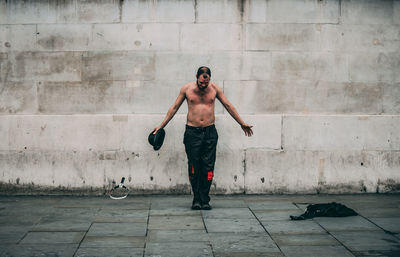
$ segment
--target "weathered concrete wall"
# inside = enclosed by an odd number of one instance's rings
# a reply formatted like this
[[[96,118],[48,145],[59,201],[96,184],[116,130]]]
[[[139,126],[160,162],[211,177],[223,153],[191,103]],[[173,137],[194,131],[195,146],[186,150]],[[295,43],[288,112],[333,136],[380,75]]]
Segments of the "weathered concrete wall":
[[[240,128],[218,102],[216,109],[219,142],[213,193],[294,193],[399,192],[400,186],[400,1],[367,0],[363,1],[339,0],[227,0],[223,1],[203,0],[127,0],[123,1],[109,0],[38,0],[34,1],[0,1],[0,139],[0,193],[69,193],[102,194],[112,182],[124,176],[135,193],[190,193],[183,142],[186,106],[184,106],[166,128],[167,135],[163,148],[156,153],[147,142],[147,134],[160,123],[184,83],[194,80],[195,70],[202,65],[210,66],[213,73],[212,79],[218,83],[246,121],[254,126],[254,137],[246,138]]]

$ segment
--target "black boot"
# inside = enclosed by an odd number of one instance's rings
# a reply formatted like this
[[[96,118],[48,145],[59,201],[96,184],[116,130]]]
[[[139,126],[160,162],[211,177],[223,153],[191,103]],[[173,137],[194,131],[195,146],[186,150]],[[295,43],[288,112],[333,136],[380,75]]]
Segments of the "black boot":
[[[199,202],[195,201],[197,202],[193,202],[191,209],[194,210],[200,210],[202,207]]]
[[[202,204],[201,209],[204,210],[211,210],[212,208],[210,204],[206,203],[204,204]]]

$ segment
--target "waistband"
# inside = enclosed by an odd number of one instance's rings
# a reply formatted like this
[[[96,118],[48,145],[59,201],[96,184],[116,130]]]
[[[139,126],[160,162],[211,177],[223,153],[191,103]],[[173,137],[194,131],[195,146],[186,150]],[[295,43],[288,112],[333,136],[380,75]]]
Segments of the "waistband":
[[[212,129],[216,128],[215,127],[215,124],[212,124],[212,125],[204,127],[198,127],[187,125],[186,124],[186,129],[194,130],[199,131],[206,131]]]

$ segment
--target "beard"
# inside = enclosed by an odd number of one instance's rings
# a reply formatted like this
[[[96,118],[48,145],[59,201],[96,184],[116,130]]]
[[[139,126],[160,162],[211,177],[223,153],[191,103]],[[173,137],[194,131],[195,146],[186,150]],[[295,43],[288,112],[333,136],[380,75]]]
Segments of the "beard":
[[[196,84],[199,90],[204,90],[208,87],[209,83],[209,81],[205,86],[201,86],[201,84],[197,81],[196,80]]]

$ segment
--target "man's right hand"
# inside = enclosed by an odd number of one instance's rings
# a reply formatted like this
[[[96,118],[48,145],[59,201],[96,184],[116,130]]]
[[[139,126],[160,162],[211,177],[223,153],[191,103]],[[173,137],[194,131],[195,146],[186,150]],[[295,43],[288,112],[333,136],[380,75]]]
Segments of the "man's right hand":
[[[161,126],[159,126],[155,128],[154,127],[153,134],[156,134],[158,130],[159,130],[163,127]]]

